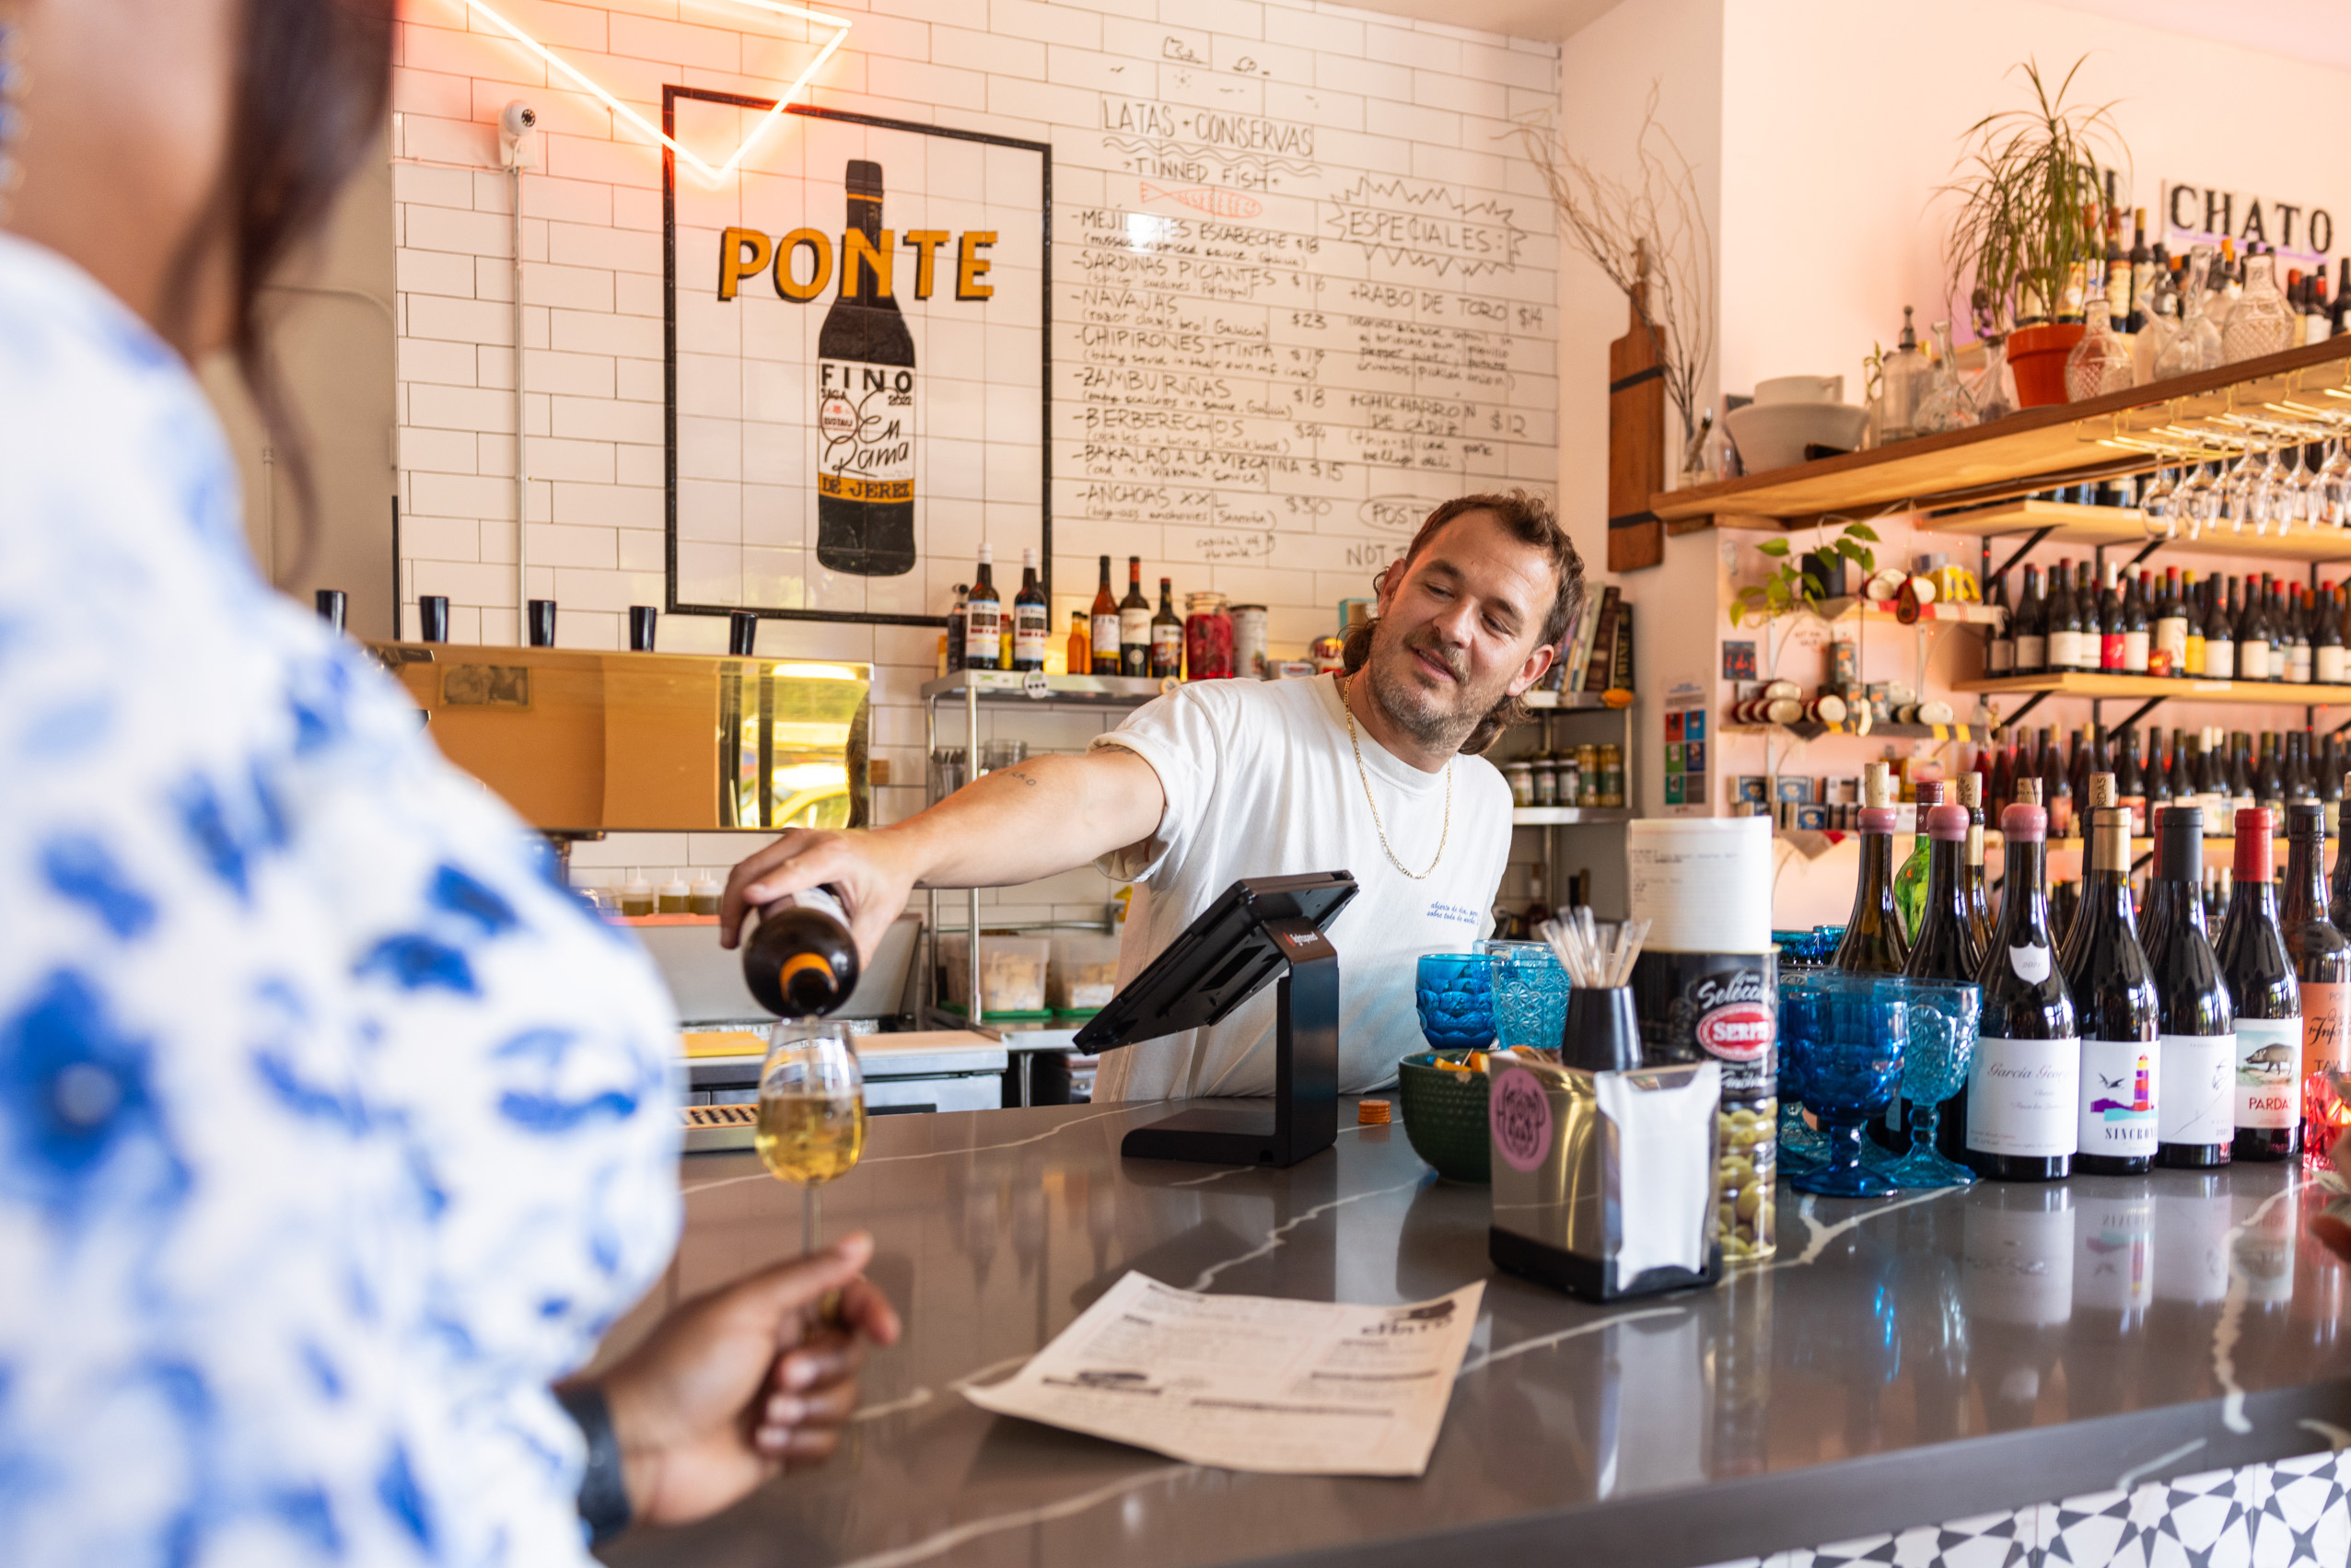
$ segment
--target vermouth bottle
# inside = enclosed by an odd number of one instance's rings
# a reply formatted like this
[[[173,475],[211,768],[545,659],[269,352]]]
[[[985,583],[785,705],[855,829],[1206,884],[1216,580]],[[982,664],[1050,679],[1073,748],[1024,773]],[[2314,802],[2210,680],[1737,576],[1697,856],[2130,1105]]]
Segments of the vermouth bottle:
[[[1979,976],[1984,992],[1981,1038],[1971,1064],[1965,1115],[1965,1161],[1981,1175],[2003,1180],[2057,1180],[2068,1177],[2077,1143],[2081,1054],[2073,996],[2058,966],[2050,927],[2044,883],[2047,819],[2041,807],[2019,804],[2002,813],[2006,864],[2002,919]]]
[[[1039,582],[1038,552],[1032,547],[1023,551],[1023,579],[1013,604],[1013,669],[1020,671],[1043,670],[1050,639],[1050,606]]]
[[[2089,814],[2089,863],[2081,906],[2061,950],[2060,965],[2076,1003],[2080,1037],[2079,1101],[2075,1168],[2084,1174],[2141,1174],[2151,1167],[2158,1137],[2157,1093],[2159,1050],[2157,993],[2136,931],[2129,880],[2131,814],[2100,800]]]
[[[1089,673],[1098,676],[1117,676],[1123,672],[1120,647],[1120,618],[1118,603],[1111,592],[1111,556],[1100,555],[1098,590],[1089,610]]]
[[[2229,1164],[2234,1127],[2235,1036],[2233,1005],[2209,941],[2202,890],[2204,814],[2198,806],[2171,807],[2158,815],[2154,870],[2148,889],[2146,946],[2159,996],[2158,1162],[2166,1167],[2205,1168]]]
[[[2277,915],[2270,812],[2241,808],[2235,817],[2235,879],[2217,952],[2236,1009],[2237,1047],[2233,1159],[2274,1162],[2292,1158],[2300,1148],[2299,1082],[2302,1036],[2299,987]]]
[[[992,546],[984,541],[979,546],[976,578],[965,595],[965,668],[976,670],[994,670],[1001,668],[1002,605],[992,581]]]
[[[1119,624],[1117,643],[1121,675],[1138,679],[1158,673],[1154,666],[1153,624],[1148,603],[1143,594],[1140,557],[1129,556],[1129,589],[1118,607]]]
[[[839,290],[818,334],[818,421],[821,447],[818,480],[818,561],[828,569],[859,575],[890,576],[909,573],[916,563],[914,520],[916,389],[914,343],[890,284],[892,238],[882,224],[883,170],[879,163],[853,158],[846,165],[847,223]]]

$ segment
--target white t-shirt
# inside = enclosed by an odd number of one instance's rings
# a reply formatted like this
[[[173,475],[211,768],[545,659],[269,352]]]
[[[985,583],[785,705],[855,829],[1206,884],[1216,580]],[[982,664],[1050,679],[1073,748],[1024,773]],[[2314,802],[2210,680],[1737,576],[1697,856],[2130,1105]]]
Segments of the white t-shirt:
[[[1452,759],[1450,822],[1447,829],[1447,772],[1426,773],[1393,756],[1357,726],[1364,774],[1359,777],[1334,678],[1274,681],[1217,680],[1188,685],[1137,710],[1122,726],[1092,742],[1131,749],[1154,767],[1167,796],[1165,816],[1152,839],[1099,862],[1107,875],[1138,882],[1121,949],[1120,984],[1129,982],[1232,882],[1246,877],[1335,871],[1351,872],[1361,889],[1328,928],[1341,965],[1339,1088],[1354,1094],[1391,1082],[1398,1059],[1424,1048],[1414,1004],[1415,960],[1424,953],[1466,951],[1492,930],[1491,910],[1507,860],[1513,800],[1500,772],[1478,756]],[[1272,1094],[1274,1081],[1274,986],[1271,984],[1223,1022],[1104,1053],[1095,1087],[1098,1101]],[[1444,851],[1426,879],[1408,878],[1385,854],[1366,796],[1366,776],[1396,856],[1417,871]]]

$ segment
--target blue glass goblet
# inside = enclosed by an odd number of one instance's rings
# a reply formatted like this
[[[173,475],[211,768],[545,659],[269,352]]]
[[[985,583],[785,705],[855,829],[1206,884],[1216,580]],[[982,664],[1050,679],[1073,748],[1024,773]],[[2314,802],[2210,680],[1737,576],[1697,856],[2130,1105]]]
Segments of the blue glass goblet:
[[[1903,1188],[1934,1188],[1968,1185],[1976,1179],[1975,1172],[1942,1155],[1935,1146],[1940,1107],[1966,1084],[1980,1025],[1982,991],[1974,982],[1912,980],[1907,984],[1907,1045],[1902,1076],[1902,1094],[1910,1101],[1911,1149],[1882,1168],[1883,1176]]]
[[[1779,970],[1777,1113],[1778,1138],[1777,1165],[1779,1176],[1787,1179],[1819,1167],[1826,1160],[1826,1140],[1802,1119],[1801,1054],[1792,1043],[1806,1030],[1817,1031],[1821,1024],[1818,993],[1808,983],[1827,971],[1817,968],[1783,966]]]
[[[1880,1197],[1899,1191],[1893,1183],[1864,1164],[1861,1149],[1864,1124],[1891,1105],[1901,1084],[1907,1040],[1906,982],[1902,977],[1828,972],[1809,979],[1799,1006],[1798,1037],[1784,1043],[1784,1055],[1796,1057],[1804,1103],[1819,1119],[1829,1149],[1824,1165],[1792,1178],[1798,1191],[1835,1197]]]
[[[1423,1033],[1433,1051],[1483,1050],[1496,1040],[1493,981],[1494,960],[1487,955],[1472,953],[1425,954],[1418,958],[1415,1000]]]

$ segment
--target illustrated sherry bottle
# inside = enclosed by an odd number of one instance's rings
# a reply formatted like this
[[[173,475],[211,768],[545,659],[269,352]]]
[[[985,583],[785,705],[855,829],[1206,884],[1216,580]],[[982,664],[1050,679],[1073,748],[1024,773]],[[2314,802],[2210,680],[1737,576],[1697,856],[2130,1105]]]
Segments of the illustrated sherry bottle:
[[[847,228],[863,237],[878,261],[866,260],[844,244],[840,289],[821,327],[818,339],[818,421],[821,443],[818,482],[818,561],[828,569],[865,576],[893,576],[911,572],[916,562],[914,518],[916,392],[914,342],[887,279],[893,239],[882,225],[883,180],[879,163],[854,158],[846,165]]]
[[[1120,601],[1118,645],[1122,675],[1139,678],[1154,674],[1152,623],[1148,602],[1142,594],[1140,557],[1129,556],[1130,585],[1126,596]]]
[[[2081,1054],[2072,994],[2059,968],[2050,929],[2044,882],[2047,818],[2041,807],[2020,804],[2007,807],[2002,816],[2006,862],[2002,919],[1978,978],[1984,991],[1981,1039],[1971,1064],[1962,1158],[1981,1175],[2002,1180],[2058,1180],[2068,1176],[2077,1140]]]
[[[2075,1001],[2080,1037],[2079,1099],[2075,1170],[2087,1174],[2136,1175],[2151,1168],[2158,1140],[2159,1004],[2150,969],[2137,935],[2130,883],[2132,816],[2104,801],[2112,789],[2110,775],[2100,774],[2101,792],[2089,813],[2089,860],[2080,909],[2060,951],[2060,965]]]
[[[1089,619],[1090,674],[1098,676],[1117,676],[1122,674],[1119,607],[1111,590],[1111,556],[1100,555],[1097,595],[1092,603]]]
[[[2235,816],[2235,878],[2217,953],[2236,1009],[2237,1047],[2233,1159],[2275,1162],[2292,1158],[2300,1148],[2299,1081],[2302,1037],[2299,988],[2278,919],[2270,812],[2242,808]]]

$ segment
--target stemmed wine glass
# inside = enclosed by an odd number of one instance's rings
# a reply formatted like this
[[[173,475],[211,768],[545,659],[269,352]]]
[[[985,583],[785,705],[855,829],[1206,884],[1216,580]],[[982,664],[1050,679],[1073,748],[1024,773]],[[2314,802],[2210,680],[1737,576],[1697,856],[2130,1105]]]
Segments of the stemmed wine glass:
[[[775,1178],[803,1185],[803,1250],[812,1254],[821,1243],[820,1186],[848,1173],[861,1158],[867,1121],[860,1064],[849,1032],[844,1024],[788,1019],[773,1026],[760,1083],[755,1147],[763,1164]]]
[[[2218,485],[2212,466],[2200,460],[2193,466],[2193,471],[2175,490],[2174,505],[2190,522],[2190,538],[2198,538],[2217,518],[2219,504]]]
[[[2252,511],[2252,493],[2257,483],[2256,445],[2248,436],[2233,439],[2241,453],[2236,461],[2227,466],[2216,482],[2217,496],[2224,515],[2229,518],[2232,534],[2242,534]]]
[[[2181,513],[2174,501],[2180,487],[2180,470],[2164,467],[2159,461],[2150,481],[2139,500],[2144,532],[2150,540],[2170,540],[2179,537]]]
[[[2313,519],[2322,517],[2329,525],[2342,529],[2351,518],[2351,456],[2347,456],[2341,429],[2334,427],[2325,440],[2325,454],[2316,476]]]
[[[1904,1188],[1935,1188],[1970,1184],[1977,1179],[1971,1169],[1943,1156],[1936,1146],[1940,1107],[1966,1086],[1980,1025],[1982,989],[1973,982],[1911,979],[1907,983],[1906,1008],[1908,1032],[1901,1090],[1910,1104],[1911,1148],[1899,1158],[1880,1167],[1884,1177]]]

